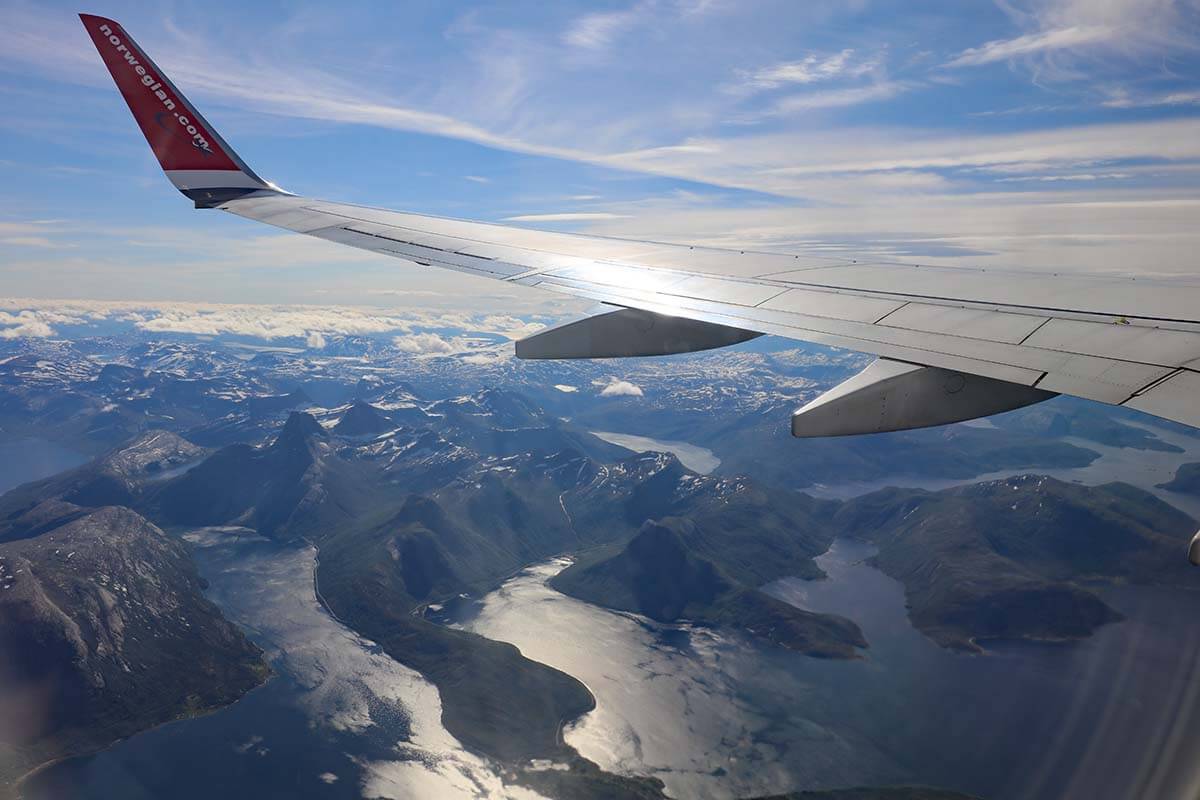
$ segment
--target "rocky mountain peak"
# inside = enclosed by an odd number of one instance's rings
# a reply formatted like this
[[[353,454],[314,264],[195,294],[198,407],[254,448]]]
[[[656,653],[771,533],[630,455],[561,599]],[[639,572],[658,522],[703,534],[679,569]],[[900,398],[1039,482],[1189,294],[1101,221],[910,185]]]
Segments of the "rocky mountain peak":
[[[292,443],[305,443],[311,439],[328,439],[328,433],[312,415],[306,412],[292,411],[275,442],[276,447]]]
[[[343,414],[333,429],[336,434],[343,436],[365,436],[386,432],[394,427],[390,419],[379,409],[366,402],[359,400],[351,405]]]
[[[444,510],[437,501],[427,496],[414,494],[409,496],[393,519],[394,523],[400,525],[419,525],[431,531],[437,531],[445,528],[450,524]]]
[[[100,466],[104,471],[133,480],[150,477],[199,458],[205,454],[206,450],[172,432],[163,430],[149,430],[102,457]]]

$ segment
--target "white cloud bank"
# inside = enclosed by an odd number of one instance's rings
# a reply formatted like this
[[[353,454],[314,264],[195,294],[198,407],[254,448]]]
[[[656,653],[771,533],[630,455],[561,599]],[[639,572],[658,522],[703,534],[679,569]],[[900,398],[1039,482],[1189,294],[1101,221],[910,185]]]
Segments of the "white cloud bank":
[[[413,319],[343,307],[267,306],[203,306],[187,304],[173,304],[165,307],[145,309],[152,315],[136,321],[137,327],[150,332],[208,335],[239,335],[262,339],[299,338],[308,342],[323,338],[324,334],[361,335],[378,334],[410,329]]]
[[[26,337],[35,338],[42,338],[51,336],[55,333],[49,323],[35,312],[23,311],[17,314],[0,312],[0,339],[13,339]]]
[[[504,314],[468,314],[413,310],[399,311],[343,306],[245,305],[123,301],[56,300],[0,297],[0,339],[54,336],[56,325],[82,325],[103,320],[127,323],[146,332],[208,336],[232,335],[265,340],[297,339],[313,350],[327,346],[330,336],[362,336],[396,334],[397,347],[408,353],[456,352],[469,348],[462,338],[447,339],[432,333],[414,333],[414,329],[435,327],[477,331],[514,339],[543,329],[544,323]]]

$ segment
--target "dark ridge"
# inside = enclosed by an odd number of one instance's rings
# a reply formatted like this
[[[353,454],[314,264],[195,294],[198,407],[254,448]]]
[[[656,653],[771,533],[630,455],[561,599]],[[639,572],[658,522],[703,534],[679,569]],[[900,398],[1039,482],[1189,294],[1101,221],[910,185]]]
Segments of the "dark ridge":
[[[276,441],[276,445],[282,443],[298,441],[306,441],[312,438],[323,439],[328,438],[328,433],[312,415],[306,412],[291,412]]]
[[[810,656],[830,658],[855,658],[857,649],[868,645],[858,626],[850,620],[832,615],[810,613],[765,595],[752,585],[739,584],[711,561],[697,555],[695,545],[709,544],[698,525],[690,520],[669,518],[645,523],[628,545],[614,556],[591,564],[576,564],[551,580],[551,585],[564,593],[599,605],[641,614],[661,622],[673,622],[685,619],[705,624],[731,626]]]
[[[1200,494],[1200,462],[1182,464],[1177,470],[1175,476],[1169,481],[1156,485],[1160,488],[1174,492],[1192,494]]]
[[[939,491],[888,489],[847,502],[833,518],[845,535],[867,540],[879,547],[872,563],[904,584],[912,624],[944,647],[976,651],[989,641],[1017,639],[1063,641],[1085,638],[1102,626],[1123,618],[1090,589],[1093,583],[1126,582],[1194,587],[1194,574],[1182,555],[1197,522],[1149,493],[1123,483],[1084,487],[1033,474]]]
[[[337,434],[343,436],[366,436],[386,432],[394,427],[390,419],[379,409],[363,401],[356,401],[341,417],[332,430]]]

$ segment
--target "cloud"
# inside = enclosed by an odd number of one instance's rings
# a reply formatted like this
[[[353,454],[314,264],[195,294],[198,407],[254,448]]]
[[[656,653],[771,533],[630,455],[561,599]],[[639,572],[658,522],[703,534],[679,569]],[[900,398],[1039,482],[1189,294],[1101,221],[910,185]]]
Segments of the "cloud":
[[[1000,178],[995,182],[1004,183],[1037,181],[1040,182],[1069,182],[1073,181],[1088,182],[1107,180],[1125,180],[1134,177],[1133,173],[1125,172],[1109,172],[1105,173],[1078,173],[1047,175],[1031,175],[1016,177]]]
[[[1200,119],[1174,119],[1058,127],[1049,129],[973,135],[911,128],[862,127],[841,129],[835,137],[821,131],[769,133],[697,140],[688,150],[661,148],[627,152],[611,159],[629,168],[686,176],[693,181],[765,192],[779,196],[816,200],[818,204],[861,203],[872,205],[880,188],[877,176],[896,172],[923,173],[957,185],[961,192],[978,191],[984,187],[967,171],[999,165],[1039,162],[1059,170],[1097,164],[1125,167],[1119,162],[1142,161],[1157,163],[1161,174],[1170,175],[1200,159]],[[887,194],[897,202],[905,202],[901,181]],[[605,209],[619,214],[626,209],[612,203]]]
[[[0,244],[22,247],[49,248],[53,248],[67,246],[45,237],[25,236],[8,237],[0,238]]]
[[[234,747],[235,752],[244,755],[252,752],[259,756],[265,756],[270,752],[269,748],[262,746],[264,739],[261,735],[253,735],[245,742]]]
[[[486,316],[474,323],[463,327],[473,327],[484,332],[494,333],[513,340],[529,336],[545,328],[543,323],[524,319],[510,315],[502,314],[493,314]]]
[[[297,339],[316,349],[326,346],[330,335],[363,336],[410,333],[419,328],[446,328],[481,331],[517,339],[542,329],[544,323],[508,314],[482,314],[413,309],[402,312],[347,306],[220,304],[86,300],[57,300],[0,297],[0,326],[20,326],[26,336],[52,325],[80,325],[103,319],[127,323],[147,332],[216,336],[233,335],[266,340]],[[466,349],[462,339],[445,339],[432,333],[419,333],[411,337],[395,337],[412,341],[400,347],[411,352],[433,352],[447,349],[438,342],[453,344],[453,349]]]
[[[295,338],[307,341],[314,335],[320,337],[324,334],[361,335],[378,334],[410,329],[414,319],[375,313],[361,309],[335,307],[170,304],[150,309],[155,314],[138,322],[137,327],[150,332],[207,335],[238,335],[267,340]]]
[[[946,64],[951,68],[979,66],[1005,61],[1023,60],[1032,65],[1039,80],[1090,80],[1111,69],[1118,60],[1161,62],[1165,54],[1180,51],[1196,51],[1196,3],[1192,0],[997,0],[997,4],[1027,31],[1014,37],[993,40],[961,52]],[[1078,68],[1086,60],[1090,69]]]
[[[610,376],[607,382],[599,392],[600,396],[605,397],[625,396],[636,397],[642,397],[644,394],[642,389],[638,386],[628,381],[615,378]]]
[[[1190,160],[1200,157],[1200,137],[1200,120],[1175,120],[1071,127],[1024,132],[971,136],[925,134],[912,130],[907,141],[897,141],[894,133],[861,130],[835,142],[805,141],[813,147],[795,154],[792,164],[775,169],[775,174],[803,175],[842,172],[872,172],[903,169],[944,169],[1033,162],[1077,163],[1119,159]],[[783,144],[776,141],[763,141],[759,156],[762,163],[776,160],[767,148]]]
[[[871,73],[880,68],[880,59],[855,60],[855,50],[848,48],[831,55],[810,54],[799,60],[778,63],[749,72],[741,72],[742,80],[734,89],[754,91],[774,89],[787,84],[809,84],[828,81],[840,78],[857,78]]]
[[[17,222],[0,222],[0,244],[12,247],[46,249],[71,248],[75,245],[56,237],[60,230],[61,220],[29,220]]]
[[[607,220],[623,218],[624,215],[602,212],[560,212],[552,213],[518,215],[504,218],[504,221],[521,222],[561,222]]]
[[[393,339],[394,346],[401,352],[416,355],[445,355],[463,351],[469,348],[461,339],[448,339],[430,331],[402,336],[398,336]]]
[[[1111,108],[1137,108],[1161,106],[1179,106],[1200,105],[1200,91],[1177,91],[1158,94],[1140,95],[1133,95],[1125,90],[1117,90],[1106,100],[1102,102],[1103,106]]]
[[[637,24],[646,6],[642,3],[627,10],[586,14],[574,20],[563,35],[563,41],[571,48],[594,51],[599,51],[608,48],[619,34]]]
[[[768,113],[775,116],[787,115],[810,110],[846,107],[893,98],[913,88],[914,84],[907,82],[883,81],[865,86],[792,95],[778,100],[772,107]]]
[[[576,387],[571,385],[561,384],[555,384],[553,388],[563,393],[576,393],[579,389]]]
[[[1010,189],[976,194],[946,193],[906,194],[904,203],[887,193],[840,206],[793,205],[758,208],[699,208],[692,206],[662,207],[630,219],[598,224],[591,229],[596,234],[642,239],[656,236],[663,240],[692,242],[704,245],[821,253],[860,259],[915,259],[922,263],[1003,269],[1125,274],[1136,271],[1138,277],[1195,275],[1195,252],[1200,249],[1200,230],[1193,222],[1200,213],[1200,197],[1186,187],[1170,192],[1127,185],[1132,182],[1068,182],[1037,184],[1036,191]],[[1051,193],[1041,188],[1044,184],[1055,187]]]
[[[747,110],[734,114],[729,121],[740,125],[810,110],[840,108],[889,99],[919,85],[911,81],[894,81],[887,79],[882,53],[866,58],[857,57],[854,49],[848,48],[832,54],[811,53],[799,60],[781,62],[751,71],[739,70],[739,82],[725,88],[726,92],[736,96],[747,97],[774,90],[831,83],[842,84],[837,87],[791,94],[775,99],[765,108]],[[860,80],[868,77],[873,79],[865,84]]]
[[[507,361],[512,361],[514,357],[511,348],[501,347],[488,347],[479,349],[467,355],[460,356],[461,364],[481,366],[495,366]]]
[[[0,339],[33,338],[44,338],[56,335],[55,325],[85,325],[92,321],[105,318],[104,314],[89,310],[58,307],[36,303],[24,303],[0,300],[0,312]]]
[[[950,67],[978,66],[1025,55],[1104,42],[1112,38],[1117,31],[1104,27],[1073,27],[1042,31],[1004,40],[995,40],[978,47],[965,50],[946,64]]]
[[[43,338],[51,336],[55,333],[48,322],[39,313],[28,311],[21,311],[18,315],[0,311],[0,339],[33,338]]]
[[[481,184],[487,184],[491,183],[491,179],[483,176],[475,175],[468,175],[464,176],[465,180]]]
[[[381,289],[367,289],[366,294],[371,296],[392,297],[431,297],[442,296],[441,292],[430,290]]]

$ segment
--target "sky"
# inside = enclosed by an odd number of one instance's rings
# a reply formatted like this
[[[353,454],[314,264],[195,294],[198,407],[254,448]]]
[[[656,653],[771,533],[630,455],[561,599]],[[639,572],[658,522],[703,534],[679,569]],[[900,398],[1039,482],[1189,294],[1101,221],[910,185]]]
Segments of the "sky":
[[[324,199],[547,228],[707,244],[880,253],[925,262],[1074,270],[1194,274],[1200,234],[1200,0],[623,0],[619,2],[265,2],[96,0],[88,5],[0,0],[5,32],[0,53],[0,297],[89,301],[386,306],[394,311],[559,316],[569,305],[540,293],[418,267],[192,208],[164,178],[75,15],[82,10],[117,19],[258,174],[291,191]],[[0,336],[36,335],[45,329],[13,316],[43,304],[9,301],[0,315]]]

